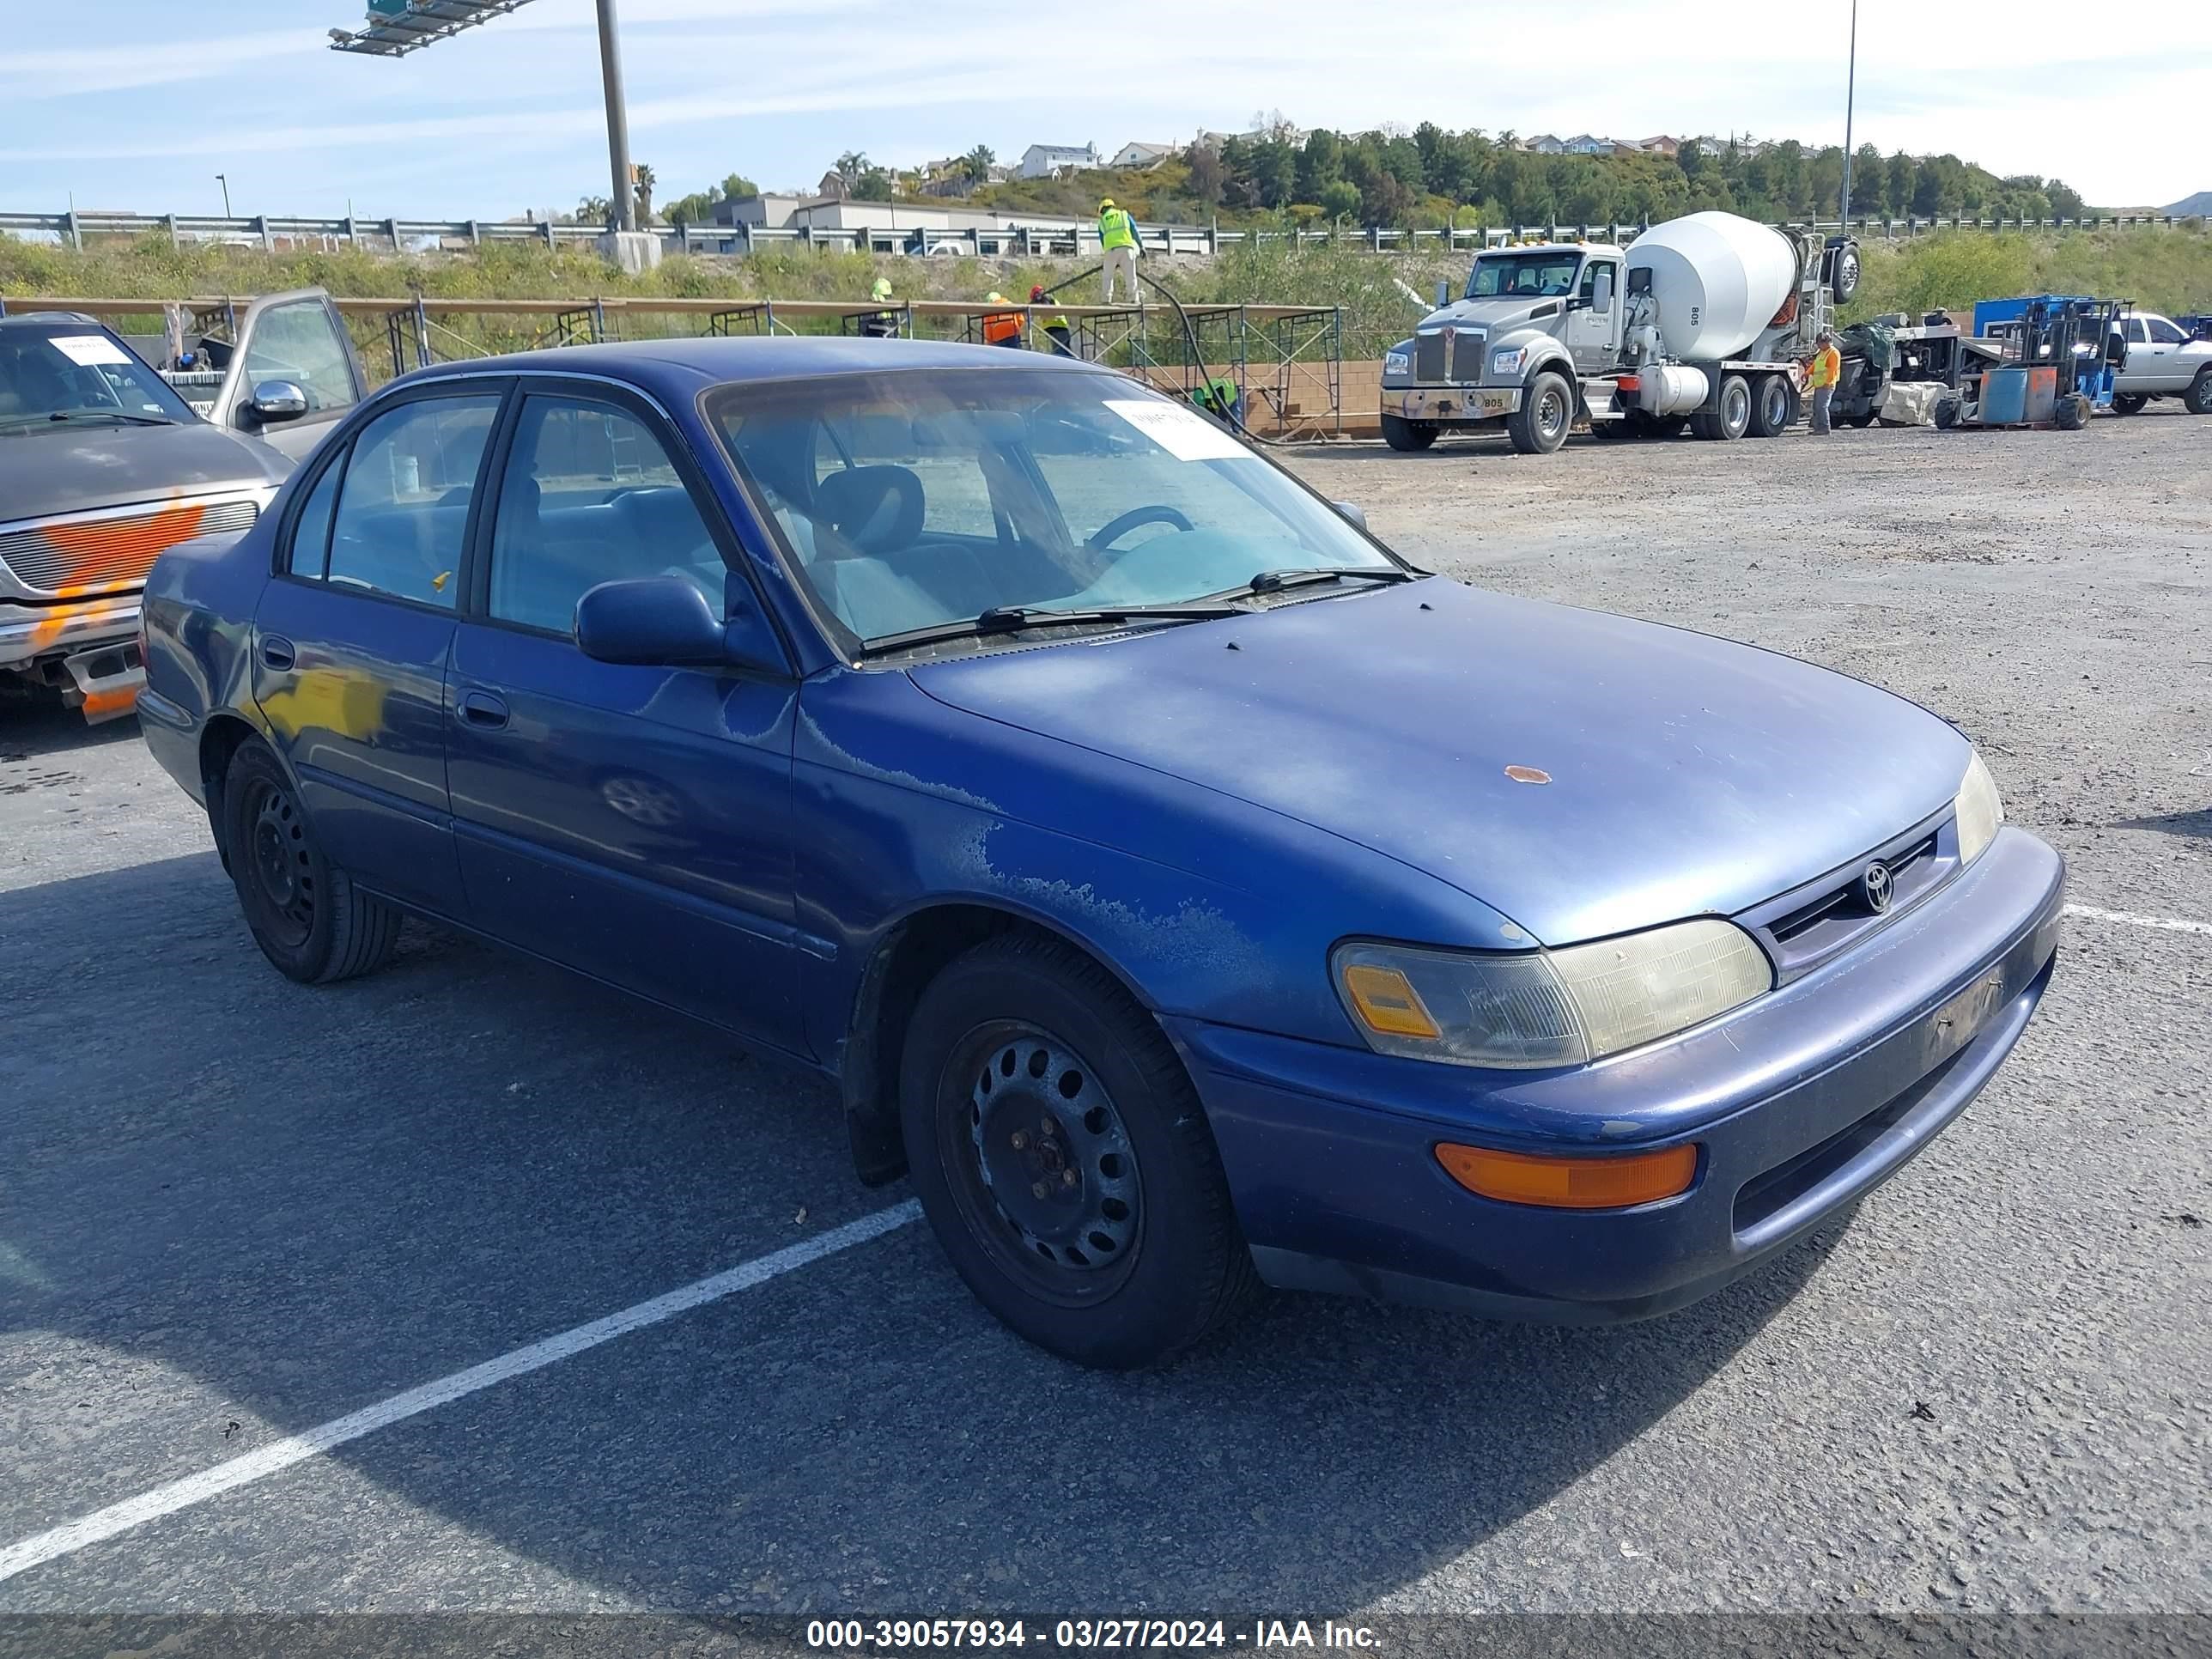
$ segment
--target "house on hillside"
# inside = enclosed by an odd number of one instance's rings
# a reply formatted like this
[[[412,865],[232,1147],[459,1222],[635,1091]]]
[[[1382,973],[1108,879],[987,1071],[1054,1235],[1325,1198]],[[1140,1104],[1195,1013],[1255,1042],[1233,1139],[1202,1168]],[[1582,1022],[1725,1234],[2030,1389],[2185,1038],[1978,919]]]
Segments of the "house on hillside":
[[[1132,170],[1150,168],[1176,152],[1171,144],[1133,141],[1123,145],[1113,156],[1109,163],[1113,168]]]
[[[1641,152],[1663,157],[1670,160],[1677,158],[1681,142],[1671,136],[1659,135],[1635,142],[1633,148]]]
[[[1610,155],[1624,149],[1633,148],[1619,144],[1613,140],[1583,133],[1565,140],[1560,146],[1562,153],[1582,155]]]
[[[1094,142],[1081,147],[1061,145],[1032,144],[1024,151],[1016,172],[1023,179],[1055,177],[1064,172],[1093,170],[1101,167],[1101,158]]]
[[[1226,143],[1233,139],[1249,143],[1279,137],[1294,148],[1303,147],[1309,135],[1308,130],[1285,125],[1279,128],[1262,128],[1232,133],[1202,130],[1196,135],[1194,142],[1198,147],[1218,153]]]
[[[1525,152],[1545,155],[1559,155],[1565,152],[1565,144],[1553,134],[1546,133],[1521,139],[1517,147]]]

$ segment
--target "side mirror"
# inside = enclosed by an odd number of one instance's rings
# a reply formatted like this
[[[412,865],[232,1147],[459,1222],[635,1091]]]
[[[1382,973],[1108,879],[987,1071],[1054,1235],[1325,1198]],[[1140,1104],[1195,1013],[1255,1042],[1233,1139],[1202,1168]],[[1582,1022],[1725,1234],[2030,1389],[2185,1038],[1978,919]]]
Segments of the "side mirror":
[[[1613,308],[1614,276],[1610,265],[1600,269],[1595,278],[1592,309],[1595,315],[1608,315]]]
[[[1357,503],[1346,501],[1331,502],[1334,508],[1345,518],[1364,531],[1368,529],[1368,521],[1363,508]]]
[[[1436,309],[1443,310],[1451,304],[1451,284],[1448,279],[1438,279],[1436,289]]]
[[[309,401],[304,390],[294,381],[274,380],[257,383],[246,407],[257,421],[268,425],[301,418],[309,410]]]
[[[577,602],[574,636],[586,656],[606,663],[666,667],[751,668],[782,672],[786,668],[750,598],[732,592],[725,604],[731,619],[718,618],[706,597],[692,583],[676,576],[605,582],[587,591]]]

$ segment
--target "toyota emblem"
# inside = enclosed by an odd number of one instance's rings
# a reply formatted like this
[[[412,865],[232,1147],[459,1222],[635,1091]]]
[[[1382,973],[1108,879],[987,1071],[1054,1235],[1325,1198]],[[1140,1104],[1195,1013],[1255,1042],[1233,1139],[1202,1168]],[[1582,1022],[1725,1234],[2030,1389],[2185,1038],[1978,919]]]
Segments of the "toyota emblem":
[[[1890,908],[1893,898],[1894,881],[1893,872],[1885,863],[1877,860],[1869,863],[1860,879],[1859,885],[1862,896],[1870,910],[1876,914],[1886,913]]]

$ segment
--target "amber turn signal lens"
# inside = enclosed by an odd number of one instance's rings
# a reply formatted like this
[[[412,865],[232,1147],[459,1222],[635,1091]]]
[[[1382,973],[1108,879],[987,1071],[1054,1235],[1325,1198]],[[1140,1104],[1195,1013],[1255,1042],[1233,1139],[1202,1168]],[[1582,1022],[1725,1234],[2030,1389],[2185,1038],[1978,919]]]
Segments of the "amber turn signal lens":
[[[1589,1209],[1626,1207],[1672,1197],[1687,1190],[1695,1178],[1698,1158],[1696,1146],[1686,1145],[1651,1152],[1617,1157],[1538,1157],[1444,1143],[1436,1147],[1437,1160],[1455,1182],[1475,1194],[1497,1200],[1549,1207]]]
[[[1432,1040],[1441,1036],[1438,1027],[1405,974],[1395,968],[1353,963],[1343,970],[1345,988],[1358,1015],[1370,1029],[1382,1035]]]

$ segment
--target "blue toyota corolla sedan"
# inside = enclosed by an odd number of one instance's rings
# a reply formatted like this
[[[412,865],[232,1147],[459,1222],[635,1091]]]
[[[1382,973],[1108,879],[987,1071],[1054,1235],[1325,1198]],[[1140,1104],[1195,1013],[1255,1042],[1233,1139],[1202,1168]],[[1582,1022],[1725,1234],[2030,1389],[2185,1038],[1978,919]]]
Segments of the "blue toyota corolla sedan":
[[[1157,1360],[1215,1328],[1255,1279],[1528,1317],[1599,1322],[1662,1313],[1715,1290],[1881,1182],[1963,1109],[2018,1039],[2053,971],[2064,871],[2049,846],[2008,825],[1983,762],[1945,720],[1853,678],[1688,631],[1491,594],[1414,568],[1221,426],[1112,372],[1069,360],[903,342],[769,339],[588,347],[441,367],[394,382],[340,424],[243,538],[166,553],[147,587],[144,735],[163,767],[204,804],[254,939],[285,975],[325,983],[377,968],[408,914],[471,932],[714,1024],[837,1079],[860,1178],[910,1177],[954,1267],[1012,1329],[1063,1356],[1110,1367]]]

